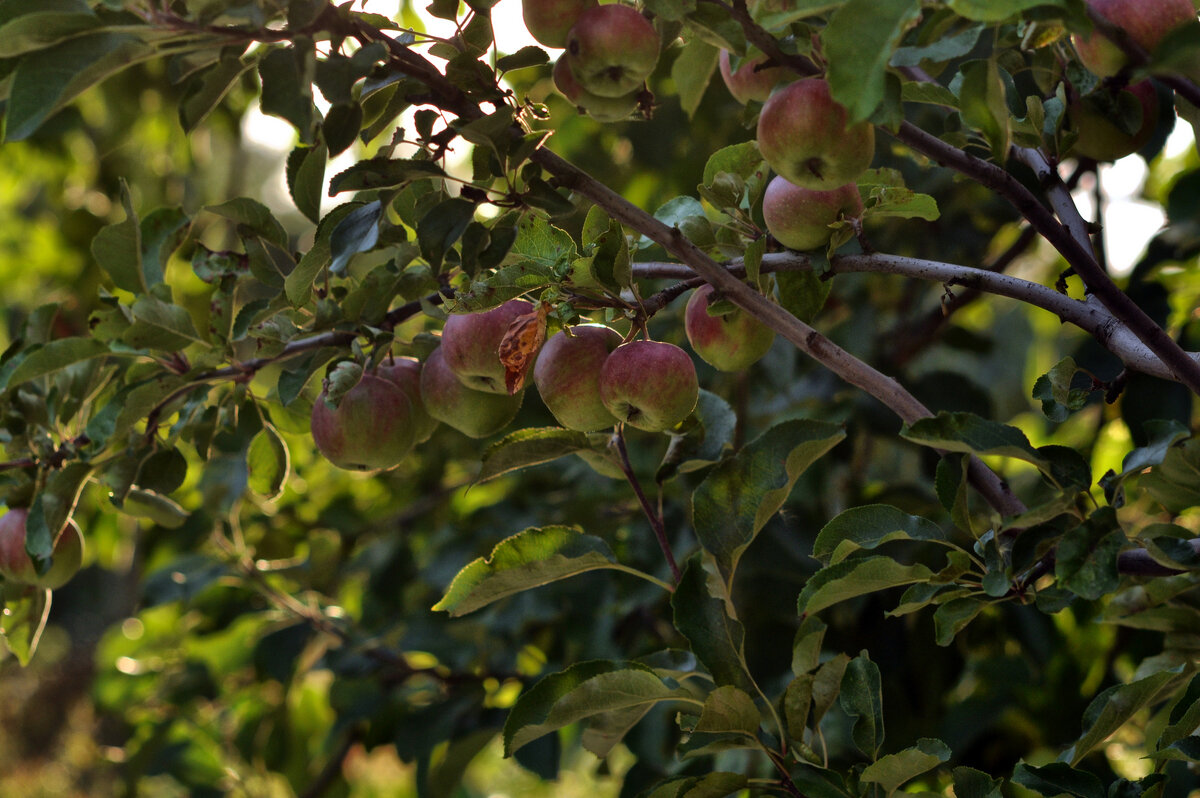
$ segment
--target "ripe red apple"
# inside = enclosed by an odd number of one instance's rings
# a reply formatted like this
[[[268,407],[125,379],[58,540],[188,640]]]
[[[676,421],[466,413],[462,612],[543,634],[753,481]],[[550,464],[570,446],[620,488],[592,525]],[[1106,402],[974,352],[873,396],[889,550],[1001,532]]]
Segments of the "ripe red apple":
[[[413,404],[400,386],[382,377],[364,374],[358,383],[345,394],[335,409],[328,404],[324,389],[314,404],[311,415],[311,432],[318,450],[334,465],[347,470],[383,470],[396,467],[414,445],[414,419]]]
[[[1104,88],[1077,99],[1067,107],[1070,126],[1079,135],[1072,147],[1073,154],[1101,161],[1113,161],[1137,151],[1148,141],[1156,128],[1159,116],[1159,108],[1156,90],[1150,81],[1141,81],[1115,93]],[[1135,132],[1126,131],[1116,122],[1120,115],[1117,103],[1136,103],[1141,109],[1141,122]]]
[[[582,12],[568,35],[566,56],[572,72],[581,86],[593,94],[604,97],[621,97],[638,89],[654,70],[658,60],[660,44],[658,33],[647,19],[630,6],[613,4],[593,7]]]
[[[518,317],[533,312],[534,306],[525,300],[512,300],[485,312],[451,315],[446,321],[443,330],[441,347],[446,364],[464,385],[472,390],[507,395],[504,366],[499,359],[499,344],[512,322]]]
[[[1171,30],[1196,19],[1196,11],[1191,0],[1087,0],[1087,4],[1107,20],[1123,30],[1137,43],[1151,53]],[[1128,63],[1128,58],[1118,47],[1097,31],[1085,36],[1072,36],[1072,41],[1081,62],[1092,72],[1102,78],[1114,76]]]
[[[517,414],[523,399],[523,391],[511,396],[506,393],[490,393],[473,390],[465,386],[449,368],[445,358],[445,343],[425,360],[421,371],[420,388],[424,405],[431,416],[472,438],[487,437],[505,428]]]
[[[617,419],[642,430],[654,432],[670,429],[685,419],[696,406],[699,394],[698,380],[691,357],[682,349],[670,343],[640,340],[624,344],[612,352],[605,360],[600,373],[600,394],[602,402]]]
[[[79,570],[82,564],[83,542],[78,525],[71,519],[61,531],[54,543],[51,567],[45,574],[38,575],[33,562],[25,551],[26,523],[29,511],[23,507],[10,510],[0,518],[0,575],[6,580],[21,584],[34,585],[41,588],[57,589],[67,583]]]
[[[598,0],[522,0],[522,14],[525,25],[531,36],[542,45],[561,49],[566,47],[568,32],[583,11],[598,4]]]
[[[402,389],[412,404],[412,422],[414,437],[414,444],[422,443],[430,438],[439,422],[428,414],[420,395],[420,383],[421,363],[414,358],[400,357],[381,364],[376,371],[376,375],[394,383]]]
[[[857,186],[852,183],[827,191],[814,190],[794,185],[781,176],[776,176],[768,185],[763,198],[763,217],[769,232],[782,244],[790,249],[804,251],[825,246],[833,235],[829,225],[844,217],[861,216],[863,205]]]
[[[705,284],[695,290],[689,300],[685,310],[685,331],[693,350],[706,362],[721,371],[732,372],[744,370],[762,358],[770,348],[775,338],[775,332],[749,313],[739,308],[722,315],[711,315],[708,310],[713,292],[712,285]]]
[[[617,97],[602,97],[585,90],[575,78],[565,58],[559,58],[555,65],[552,75],[556,87],[563,96],[578,108],[599,122],[613,122],[628,119],[637,111],[641,89],[635,89],[628,94]]]
[[[611,352],[621,344],[621,336],[610,328],[599,325],[580,325],[571,328],[570,334],[562,330],[547,340],[534,367],[533,378],[543,402],[562,426],[569,429],[589,432],[611,427],[617,422],[600,398],[599,384],[601,368]]]
[[[729,50],[721,50],[719,57],[719,68],[723,79],[732,96],[743,105],[751,101],[763,102],[767,99],[772,89],[779,83],[789,78],[793,73],[782,67],[772,67],[759,70],[755,68],[767,60],[765,56],[744,60],[736,70],[732,70]]]
[[[773,170],[795,184],[808,188],[830,190],[855,181],[869,166],[874,154],[874,127],[865,122],[847,126],[846,109],[832,100],[827,82],[818,78],[808,78],[787,85],[777,90],[767,99],[758,121],[757,138],[761,154]]]

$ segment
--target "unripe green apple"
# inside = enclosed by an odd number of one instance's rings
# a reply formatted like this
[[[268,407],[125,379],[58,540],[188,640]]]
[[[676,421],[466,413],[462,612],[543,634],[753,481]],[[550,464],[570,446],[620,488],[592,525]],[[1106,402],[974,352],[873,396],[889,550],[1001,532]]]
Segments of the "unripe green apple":
[[[583,11],[598,4],[598,0],[522,0],[522,14],[525,25],[531,36],[542,45],[561,49],[566,47],[568,32]]]
[[[517,414],[523,399],[523,391],[513,395],[475,391],[465,386],[449,368],[445,360],[445,343],[431,354],[422,367],[420,383],[421,395],[427,410],[432,417],[472,438],[483,438],[496,433],[505,428]]]
[[[1150,139],[1157,125],[1159,114],[1157,93],[1151,81],[1141,81],[1116,93],[1103,89],[1075,100],[1068,108],[1069,126],[1079,134],[1071,149],[1072,154],[1102,161],[1113,161],[1137,151]],[[1122,115],[1117,103],[1135,105],[1140,108],[1141,121],[1135,132],[1129,132],[1117,124]]]
[[[739,307],[723,315],[711,315],[708,310],[713,294],[713,286],[706,284],[697,288],[689,299],[685,311],[685,329],[690,345],[699,357],[720,371],[733,372],[744,370],[762,358],[770,348],[775,338],[775,332],[752,315]]]
[[[775,239],[790,249],[804,251],[823,247],[829,242],[833,232],[829,226],[843,217],[856,217],[862,214],[863,204],[856,184],[851,183],[828,191],[815,190],[794,185],[781,176],[776,176],[768,185],[763,198],[763,217],[768,230]]]
[[[499,345],[514,320],[533,311],[535,306],[525,300],[511,300],[485,312],[451,315],[444,324],[441,347],[446,364],[464,385],[472,390],[507,395],[505,368],[499,358]]]
[[[51,567],[45,574],[38,575],[33,562],[25,551],[26,523],[28,511],[25,507],[8,510],[0,520],[0,575],[9,581],[43,588],[56,589],[67,583],[79,570],[82,564],[83,542],[78,525],[71,519],[61,531],[54,543]]]
[[[846,110],[832,99],[827,82],[818,78],[808,78],[787,85],[773,92],[764,105],[757,126],[757,139],[761,154],[773,170],[795,184],[808,188],[830,190],[855,181],[869,166],[874,154],[874,127],[866,121],[847,126]]]
[[[1126,32],[1132,40],[1151,53],[1171,30],[1196,19],[1196,11],[1191,0],[1087,0],[1087,4],[1106,19]],[[1072,36],[1072,41],[1081,62],[1092,72],[1102,78],[1115,76],[1129,61],[1120,48],[1096,30],[1086,36]]]
[[[657,63],[660,45],[659,36],[652,24],[632,7],[614,4],[593,7],[583,11],[568,35],[566,56],[572,72],[581,86],[593,94],[603,97],[622,97],[638,89],[651,74]]]
[[[404,392],[412,404],[412,424],[415,444],[422,443],[430,438],[439,422],[428,414],[420,395],[420,383],[421,363],[414,358],[400,357],[381,364],[375,374],[398,385]]]
[[[617,419],[639,429],[654,432],[668,430],[684,420],[697,405],[699,394],[698,379],[690,356],[682,349],[670,343],[640,340],[624,344],[612,352],[605,360],[600,373],[600,394],[602,402]]]
[[[369,471],[390,469],[399,464],[414,445],[414,420],[413,405],[403,389],[391,381],[365,373],[356,385],[345,393],[336,408],[329,406],[324,389],[313,406],[311,417],[312,436],[319,451],[337,467],[349,470]]]
[[[782,67],[772,67],[756,70],[757,66],[765,62],[767,58],[763,56],[743,61],[737,70],[732,70],[729,50],[721,50],[719,57],[719,68],[723,79],[732,96],[743,105],[751,101],[764,102],[768,97],[772,89],[779,83],[789,78],[793,73]]]
[[[621,336],[610,328],[599,325],[581,325],[571,328],[570,333],[561,331],[550,337],[543,346],[533,371],[533,378],[543,401],[562,427],[587,432],[605,429],[616,424],[616,419],[600,399],[599,383],[601,368],[611,352],[621,344]]]
[[[559,58],[554,67],[552,75],[556,87],[563,96],[578,108],[599,122],[615,122],[630,118],[638,108],[641,91],[637,88],[628,94],[617,97],[603,97],[587,91],[580,85],[571,71],[569,64],[565,58]]]

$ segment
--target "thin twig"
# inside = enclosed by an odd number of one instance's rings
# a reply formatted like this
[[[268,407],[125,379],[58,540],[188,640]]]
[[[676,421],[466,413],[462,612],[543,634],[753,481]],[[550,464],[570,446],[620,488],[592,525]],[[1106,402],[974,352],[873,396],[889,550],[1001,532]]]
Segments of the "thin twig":
[[[681,572],[676,561],[666,534],[665,526],[662,516],[651,505],[633,470],[623,435],[623,429],[619,426],[613,438],[619,457],[620,467],[636,496],[650,524],[672,574],[674,584],[678,585],[681,578]]]

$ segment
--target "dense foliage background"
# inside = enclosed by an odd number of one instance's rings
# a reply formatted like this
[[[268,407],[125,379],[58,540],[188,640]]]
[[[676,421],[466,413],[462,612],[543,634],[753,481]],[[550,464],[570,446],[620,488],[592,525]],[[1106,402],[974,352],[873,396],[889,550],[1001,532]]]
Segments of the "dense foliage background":
[[[51,529],[73,516],[86,538],[85,569],[51,596],[4,583],[6,651],[0,661],[0,793],[16,795],[481,796],[798,794],[823,798],[891,794],[1185,796],[1200,786],[1197,557],[1200,451],[1192,434],[1196,380],[1161,355],[1199,348],[1200,160],[1194,147],[1163,155],[1176,114],[1193,119],[1198,25],[1177,32],[1134,75],[1155,74],[1164,115],[1139,157],[1149,166],[1142,196],[1167,218],[1128,275],[1113,275],[1069,208],[1068,185],[1103,196],[1096,162],[1071,157],[1064,89],[1097,83],[1075,60],[1067,34],[1093,25],[1080,1],[794,2],[760,7],[665,0],[644,3],[664,36],[651,119],[599,124],[553,92],[547,58],[496,36],[487,21],[518,14],[517,2],[408,4],[389,16],[321,2],[154,3],[0,2],[0,54],[6,139],[0,150],[0,260],[6,295],[0,374],[1,491],[8,507],[33,506],[29,552],[48,554]],[[394,470],[366,476],[336,469],[313,449],[308,416],[328,366],[431,352],[447,310],[477,309],[517,294],[548,301],[554,325],[584,316],[685,346],[682,306],[708,258],[760,274],[727,296],[765,317],[765,304],[788,311],[769,355],[743,373],[721,373],[696,360],[703,394],[696,414],[670,435],[624,431],[630,464],[651,511],[614,471],[612,437],[561,431],[532,389],[506,435],[478,441],[444,425]],[[753,144],[756,110],[733,101],[715,72],[717,48],[765,50],[806,74],[826,66],[837,98],[880,126],[861,237],[844,230],[833,253],[785,254],[760,228],[764,167]],[[248,139],[246,119],[260,110],[290,123],[287,164]],[[1109,293],[1117,284],[1167,334],[1154,345]],[[851,386],[830,343],[880,374]],[[664,527],[683,577],[674,579],[651,528]],[[452,19],[459,35],[432,42],[422,33]],[[1102,204],[1091,231],[1121,229]],[[580,288],[579,268],[600,276],[607,290]],[[971,269],[1014,277],[1008,289]],[[675,246],[672,225],[699,249]],[[969,456],[988,466],[967,478]]]

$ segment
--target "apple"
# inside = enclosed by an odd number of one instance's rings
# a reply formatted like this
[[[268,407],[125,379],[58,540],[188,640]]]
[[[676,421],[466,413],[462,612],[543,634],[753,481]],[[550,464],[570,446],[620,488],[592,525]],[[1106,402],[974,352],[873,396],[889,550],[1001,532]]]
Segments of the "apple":
[[[328,395],[324,389],[314,404],[311,415],[311,432],[318,451],[337,467],[349,470],[373,471],[390,469],[398,465],[414,445],[414,406],[403,389],[395,383],[378,376],[364,374],[356,385],[344,394],[338,406],[332,407],[326,400]]]
[[[54,543],[51,566],[45,574],[38,575],[33,562],[25,551],[26,523],[29,511],[23,507],[10,510],[0,518],[0,576],[9,581],[55,590],[67,583],[79,570],[82,564],[83,542],[78,525],[72,520],[62,529]]]
[[[1191,0],[1087,0],[1088,5],[1111,23],[1125,31],[1132,40],[1151,53],[1171,29],[1196,20],[1196,10]],[[1072,42],[1081,62],[1092,72],[1102,78],[1112,77],[1127,65],[1129,59],[1121,49],[1096,30],[1086,36],[1072,35]]]
[[[519,317],[533,312],[534,306],[525,300],[511,300],[499,306],[483,312],[451,315],[444,324],[441,347],[446,364],[464,386],[476,391],[507,395],[505,368],[499,357],[499,345],[513,321]]]
[[[621,344],[621,336],[615,331],[602,325],[579,325],[551,336],[544,345],[533,370],[533,378],[543,402],[562,426],[569,429],[589,432],[612,427],[617,420],[600,399],[599,383],[601,368],[611,352]]]
[[[421,371],[420,384],[421,396],[427,410],[432,417],[472,438],[484,438],[503,429],[515,418],[523,399],[523,391],[513,395],[477,391],[466,387],[450,369],[445,358],[445,343],[425,360]]]
[[[589,92],[602,97],[622,97],[639,88],[654,70],[658,60],[660,46],[659,35],[651,23],[631,6],[613,4],[593,7],[583,11],[568,34],[566,56],[570,69],[580,85]]]
[[[637,88],[628,94],[617,97],[603,97],[592,93],[584,89],[575,78],[565,58],[560,58],[556,63],[552,73],[555,86],[564,97],[578,108],[600,122],[615,122],[630,118],[638,110],[641,89]]]
[[[792,74],[788,69],[781,67],[771,67],[759,70],[757,66],[769,60],[764,56],[744,60],[736,70],[732,70],[729,50],[721,50],[719,57],[719,68],[723,79],[732,96],[743,105],[751,101],[763,102],[767,99],[772,89],[779,83],[789,78]]]
[[[1068,106],[1068,118],[1071,128],[1079,135],[1072,147],[1073,154],[1101,161],[1113,161],[1137,151],[1148,141],[1157,126],[1159,109],[1157,93],[1151,81],[1143,81],[1115,92],[1103,89],[1077,99]],[[1124,116],[1117,104],[1127,104],[1140,107],[1140,123],[1133,133],[1125,129],[1116,121]]]
[[[691,346],[699,357],[720,371],[733,372],[744,370],[762,358],[770,348],[776,332],[740,307],[721,315],[711,315],[708,310],[714,288],[706,283],[695,290],[687,303],[685,311],[685,331]]]
[[[414,444],[423,443],[431,437],[439,422],[428,414],[420,395],[420,383],[421,363],[413,358],[399,357],[390,362],[386,361],[379,366],[375,374],[398,385],[404,392],[412,404],[412,424],[414,435]]]
[[[865,122],[847,126],[846,110],[832,99],[827,82],[818,78],[808,78],[787,85],[773,92],[764,105],[757,126],[757,139],[761,154],[774,171],[796,185],[821,190],[831,190],[856,180],[869,166],[874,154],[874,126]]]
[[[670,343],[641,340],[621,345],[606,358],[601,368],[599,383],[601,401],[617,419],[639,429],[654,432],[670,429],[685,419],[697,405],[699,393],[698,380],[691,357],[681,348]]]
[[[815,190],[794,185],[781,176],[776,176],[767,186],[763,199],[763,215],[766,226],[773,237],[787,248],[803,251],[823,247],[829,242],[833,232],[828,226],[844,217],[855,217],[862,214],[863,204],[856,184],[850,183],[828,191]]]
[[[538,42],[548,47],[561,49],[566,47],[568,32],[583,11],[598,4],[598,0],[522,0],[522,14],[525,25],[531,36]]]

